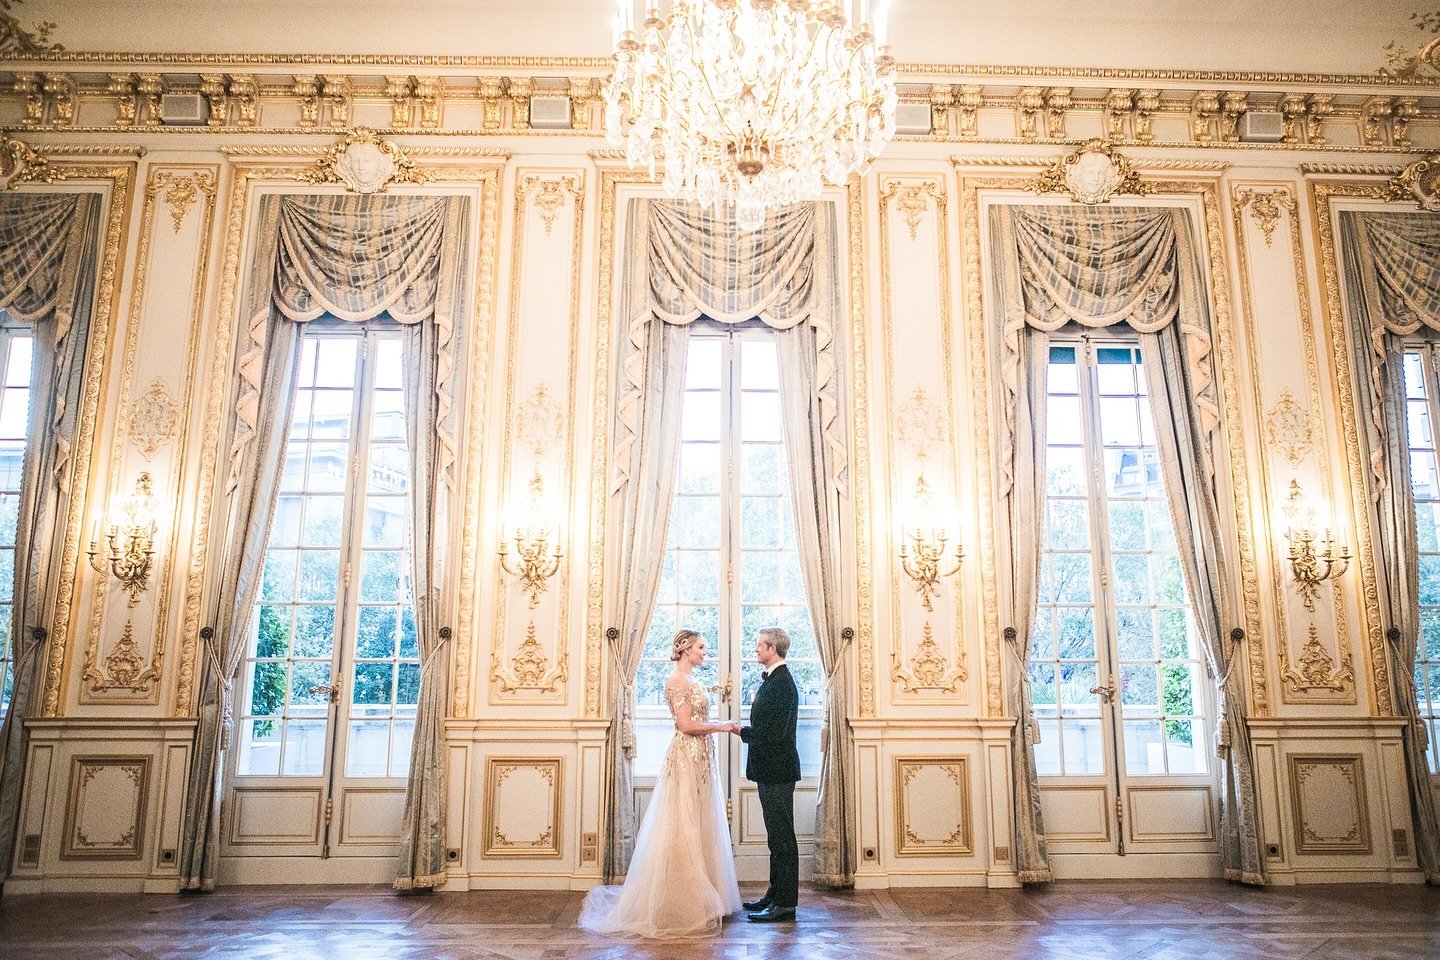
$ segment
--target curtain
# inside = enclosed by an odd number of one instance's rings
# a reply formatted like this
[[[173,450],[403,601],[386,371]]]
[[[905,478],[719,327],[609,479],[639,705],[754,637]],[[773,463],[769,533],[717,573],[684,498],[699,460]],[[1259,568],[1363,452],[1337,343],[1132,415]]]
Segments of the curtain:
[[[1222,865],[1226,879],[1260,885],[1265,883],[1250,739],[1246,719],[1245,672],[1235,670],[1243,652],[1229,640],[1225,621],[1237,607],[1225,566],[1224,535],[1213,473],[1208,468],[1208,442],[1190,395],[1181,332],[1174,325],[1140,338],[1141,353],[1151,405],[1166,494],[1175,529],[1178,554],[1202,647],[1217,688],[1217,753],[1222,765],[1223,799],[1221,822]]]
[[[1422,330],[1440,332],[1440,218],[1426,213],[1344,213],[1338,218],[1341,254],[1347,279],[1346,296],[1352,343],[1351,362],[1355,383],[1371,385],[1355,391],[1357,418],[1366,435],[1371,461],[1370,520],[1384,549],[1377,551],[1377,565],[1390,624],[1387,666],[1396,686],[1396,714],[1408,720],[1402,735],[1418,865],[1430,883],[1440,883],[1440,835],[1427,761],[1428,731],[1420,710],[1414,673],[1420,632],[1418,546],[1406,423],[1406,400],[1402,368],[1403,338]]]
[[[6,626],[14,657],[10,706],[0,726],[0,880],[12,865],[28,738],[23,721],[34,714],[45,655],[43,628],[51,620],[50,597],[64,539],[59,534],[71,488],[70,460],[83,400],[85,363],[99,253],[101,198],[95,194],[0,193],[0,310],[33,328],[31,395],[18,513],[11,618]]]
[[[838,566],[837,503],[848,494],[848,444],[840,404],[838,324],[841,288],[835,271],[836,223],[831,204],[796,204],[770,216],[759,231],[741,232],[732,219],[673,202],[636,199],[629,204],[626,249],[637,253],[628,261],[619,298],[620,322],[611,513],[620,517],[608,603],[615,616],[612,659],[616,674],[608,685],[613,723],[608,742],[612,762],[604,875],[608,883],[625,873],[633,841],[633,684],[658,587],[676,464],[684,370],[685,329],[698,318],[729,324],[757,319],[776,330],[778,347],[792,357],[804,350],[803,382],[792,380],[787,428],[797,430],[808,461],[791,470],[798,524],[815,524],[801,542],[802,566],[824,569],[828,582],[806,580],[822,663],[827,675],[826,759],[822,764],[816,872],[828,882],[846,886],[852,881],[854,824],[850,734],[845,717],[849,684],[840,632],[842,602],[834,576]]]
[[[465,202],[456,201],[445,204],[442,237],[449,238],[450,251],[433,274],[439,285],[430,284],[431,303],[445,306],[432,323],[411,323],[406,328],[404,357],[406,366],[406,428],[411,457],[412,587],[421,666],[421,679],[402,824],[400,862],[394,888],[402,890],[434,888],[445,881],[446,803],[443,723],[448,674],[449,618],[456,602],[449,533],[460,505],[454,483],[456,421],[459,411],[448,387],[453,369],[453,346],[445,341],[456,334],[452,315],[451,292],[462,290],[465,255]]]
[[[1009,571],[1008,619],[1013,632],[1007,630],[1006,639],[1015,663],[1005,681],[1007,708],[1018,720],[1011,734],[1014,841],[1014,861],[1020,883],[1048,883],[1053,877],[1048,858],[1034,750],[1039,734],[1032,706],[1028,669],[1032,646],[1029,640],[1037,602],[1037,586],[1041,568],[1043,527],[1039,519],[1045,517],[1045,398],[1049,343],[1046,333],[1030,330],[1026,338],[1026,362],[1017,370],[1016,452],[1031,468],[1014,472],[1014,481],[1002,500],[1002,515],[1008,536],[1001,568]]]
[[[832,887],[853,886],[855,863],[855,785],[848,761],[854,740],[846,720],[849,706],[849,674],[841,629],[845,607],[839,581],[841,554],[840,504],[837,492],[827,480],[829,469],[819,399],[814,389],[816,358],[813,327],[799,326],[775,333],[780,371],[780,394],[797,537],[798,555],[819,653],[826,680],[821,746],[821,771],[814,840],[813,882]]]
[[[1217,738],[1227,801],[1222,819],[1222,862],[1227,878],[1263,884],[1251,753],[1242,680],[1229,672],[1233,657],[1223,625],[1235,614],[1229,586],[1237,578],[1224,553],[1213,453],[1218,438],[1219,408],[1210,360],[1212,346],[1200,264],[1185,209],[1045,207],[996,207],[991,224],[997,250],[996,277],[1004,312],[1000,349],[1002,421],[1000,451],[1001,495],[1013,505],[1010,531],[1015,598],[1017,668],[1025,666],[1029,619],[1035,602],[1026,578],[1034,575],[1024,552],[1043,535],[1042,491],[1024,490],[1041,470],[1020,471],[1018,452],[1037,458],[1038,393],[1021,371],[1029,338],[1073,324],[1095,329],[1125,323],[1139,334],[1153,402],[1170,433],[1159,440],[1187,585],[1218,694]],[[1021,857],[1034,855],[1026,830],[1034,829],[1043,862],[1043,836],[1033,764],[1018,758],[1015,763],[1016,820]],[[1009,684],[1020,713],[1014,745],[1028,752],[1023,728],[1033,722],[1022,678]],[[1036,373],[1037,355],[1030,352],[1030,373]],[[1030,418],[1029,438],[1021,420]]]
[[[444,841],[440,706],[444,681],[440,629],[451,599],[438,564],[447,548],[448,510],[453,490],[458,410],[454,372],[464,367],[460,341],[464,300],[458,277],[463,264],[466,200],[459,198],[379,197],[348,195],[269,197],[260,206],[256,249],[242,303],[248,321],[243,350],[237,363],[238,385],[227,489],[229,502],[209,618],[214,633],[206,640],[180,854],[182,889],[213,890],[218,859],[219,813],[224,754],[232,733],[236,691],[232,688],[244,655],[282,470],[301,341],[301,324],[328,315],[354,323],[381,317],[427,328],[406,335],[406,360],[415,379],[407,397],[407,431],[415,418],[428,417],[424,444],[412,444],[412,501],[415,563],[433,566],[414,580],[418,640],[424,665],[417,718],[414,748],[402,846],[407,858],[399,882],[433,887]]]

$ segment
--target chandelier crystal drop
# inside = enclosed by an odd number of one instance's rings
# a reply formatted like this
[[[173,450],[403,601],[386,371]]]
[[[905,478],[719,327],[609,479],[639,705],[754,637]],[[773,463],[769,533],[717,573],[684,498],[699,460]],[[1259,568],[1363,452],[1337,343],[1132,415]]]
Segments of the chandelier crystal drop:
[[[875,0],[872,23],[872,0],[671,0],[667,16],[650,0],[641,20],[637,2],[616,0],[614,72],[605,89],[607,135],[612,146],[623,147],[631,166],[654,168],[663,159],[665,192],[710,209],[732,204],[741,230],[759,229],[768,210],[819,198],[824,184],[843,184],[852,173],[862,172],[894,136],[896,98],[893,60],[885,43],[886,0]]]

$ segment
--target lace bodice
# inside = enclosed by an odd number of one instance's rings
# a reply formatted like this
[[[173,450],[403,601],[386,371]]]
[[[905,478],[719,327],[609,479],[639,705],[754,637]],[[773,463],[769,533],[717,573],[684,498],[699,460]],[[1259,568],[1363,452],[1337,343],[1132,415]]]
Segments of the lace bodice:
[[[692,776],[697,788],[707,782],[712,764],[711,736],[707,735],[692,736],[683,733],[677,728],[667,752],[663,767],[663,774],[679,777]],[[710,699],[704,687],[692,679],[685,688],[666,687],[664,693],[672,717],[676,716],[681,706],[689,705],[691,719],[695,721],[708,721],[710,717]]]

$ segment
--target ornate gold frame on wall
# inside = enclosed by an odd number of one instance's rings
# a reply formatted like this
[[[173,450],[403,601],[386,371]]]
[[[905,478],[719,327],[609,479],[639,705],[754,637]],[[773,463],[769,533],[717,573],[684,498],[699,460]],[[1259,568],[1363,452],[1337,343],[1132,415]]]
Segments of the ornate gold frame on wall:
[[[1305,170],[1307,176],[1313,221],[1321,265],[1321,280],[1328,326],[1327,335],[1335,365],[1333,371],[1339,401],[1341,424],[1356,424],[1355,385],[1352,381],[1351,344],[1342,298],[1338,254],[1332,215],[1332,199],[1349,199],[1393,202],[1398,198],[1389,180],[1313,180]],[[1356,524],[1356,551],[1361,580],[1362,606],[1374,716],[1387,717],[1395,715],[1387,652],[1384,637],[1385,622],[1380,603],[1376,557],[1375,533],[1370,522],[1368,463],[1360,444],[1359,429],[1342,429],[1350,492],[1350,508]]]
[[[64,185],[100,187],[104,202],[103,232],[98,252],[100,258],[87,354],[83,397],[70,473],[72,480],[63,528],[63,543],[49,632],[49,648],[41,686],[40,715],[48,718],[64,715],[63,698],[70,668],[71,624],[77,585],[78,559],[89,498],[98,415],[104,393],[107,358],[114,345],[115,322],[119,308],[115,295],[123,272],[123,254],[130,213],[131,189],[137,166],[134,161],[86,164],[61,162],[52,158],[45,163],[44,185],[18,187],[30,193],[71,193]],[[122,147],[112,152],[127,152]]]
[[[119,391],[122,412],[131,408],[141,328],[159,205],[163,197],[171,223],[178,233],[194,202],[201,199],[199,237],[190,303],[181,401],[177,404],[177,436],[186,437],[191,414],[196,359],[203,331],[202,312],[209,285],[210,234],[219,187],[220,167],[215,164],[157,164],[147,170],[130,306],[123,345]],[[146,671],[126,684],[111,683],[108,661],[101,670],[102,632],[108,586],[104,577],[98,578],[92,588],[90,622],[85,642],[80,703],[159,703],[163,681],[167,634],[174,627],[169,621],[171,585],[177,565],[182,496],[175,495],[164,556],[158,566],[153,635]],[[130,431],[128,417],[121,413],[112,444],[109,480],[112,497],[119,481]],[[168,477],[170,489],[178,491],[185,472],[186,450],[178,450]],[[129,696],[100,695],[112,689],[129,690]],[[125,637],[132,632],[127,622]],[[118,647],[106,661],[114,659]]]
[[[590,154],[599,171],[599,244],[597,256],[595,381],[592,408],[592,442],[588,599],[585,640],[584,718],[593,719],[602,717],[601,686],[608,664],[605,647],[604,568],[610,462],[610,437],[614,293],[618,189],[621,184],[660,184],[644,172],[620,169],[620,156],[599,152]],[[870,480],[869,403],[865,344],[866,302],[865,298],[862,187],[853,177],[844,190],[850,260],[849,314],[851,319],[850,368],[852,479],[855,530],[857,667],[861,716],[874,717],[873,577],[870,544]]]
[[[878,175],[879,243],[885,403],[887,415],[893,420],[898,402],[895,380],[894,255],[890,238],[892,209],[903,217],[913,243],[922,219],[934,211],[936,238],[936,282],[937,320],[944,393],[940,414],[945,439],[934,452],[944,458],[951,483],[958,487],[961,476],[958,445],[954,433],[958,422],[955,409],[954,333],[951,315],[951,276],[947,178],[938,172],[908,173],[885,170]],[[950,606],[952,615],[953,661],[935,641],[928,618],[907,669],[903,646],[902,596],[906,593],[900,567],[892,555],[890,584],[891,630],[889,683],[893,701],[902,696],[907,704],[933,703],[962,704],[969,702],[969,678],[963,582],[955,587]],[[893,505],[901,495],[893,440],[896,432],[892,421],[886,435],[887,485],[892,503],[890,528],[896,529]]]
[[[985,717],[1002,717],[1005,708],[1000,640],[999,582],[995,561],[997,499],[991,468],[994,407],[988,359],[993,335],[984,294],[984,276],[980,253],[984,226],[981,222],[980,192],[1010,192],[1018,199],[1031,195],[1034,177],[974,176],[962,169],[956,172],[959,180],[965,299],[965,333],[970,345],[972,407],[977,413],[975,424],[975,458],[981,529],[976,551],[981,557],[984,611]],[[1163,204],[1167,199],[1198,198],[1203,214],[1201,229],[1204,278],[1209,298],[1216,370],[1223,411],[1221,431],[1225,439],[1232,489],[1236,539],[1239,547],[1240,587],[1245,628],[1252,641],[1248,644],[1252,708],[1268,707],[1263,652],[1253,638],[1259,637],[1259,593],[1254,538],[1248,521],[1252,513],[1240,410],[1237,338],[1230,302],[1218,183],[1210,180],[1145,180],[1153,190],[1149,205]],[[995,158],[990,165],[1044,167],[1045,159]],[[952,159],[958,167],[983,167],[988,163],[982,156]],[[1148,165],[1137,163],[1143,176]]]
[[[1253,408],[1269,432],[1274,412],[1266,414],[1262,388],[1258,334],[1260,320],[1255,311],[1249,247],[1244,227],[1246,213],[1255,218],[1268,246],[1286,216],[1296,299],[1297,323],[1302,341],[1308,411],[1302,412],[1287,389],[1281,392],[1280,407],[1287,397],[1297,419],[1302,416],[1310,439],[1307,446],[1284,451],[1295,468],[1312,452],[1316,455],[1325,497],[1331,497],[1328,446],[1322,414],[1323,404],[1310,294],[1310,272],[1306,260],[1300,220],[1300,204],[1293,184],[1288,181],[1267,182],[1244,181],[1230,185],[1237,268],[1245,325]],[[1302,687],[1288,677],[1290,640],[1285,599],[1287,588],[1286,565],[1270,541],[1271,571],[1281,698],[1283,703],[1356,703],[1354,679],[1329,688],[1338,695],[1327,696],[1304,693],[1320,687]],[[1258,497],[1266,516],[1276,516],[1280,511],[1273,498],[1273,473],[1270,448],[1278,445],[1274,439],[1262,438],[1260,454],[1261,490]],[[1336,585],[1330,590],[1338,661],[1348,664],[1350,656],[1344,592]],[[1271,708],[1265,687],[1252,685],[1256,716],[1267,716]],[[1251,658],[1263,650],[1259,637],[1250,637]],[[1257,668],[1252,663],[1252,678]]]
[[[567,198],[573,198],[568,336],[565,383],[576,385],[580,351],[579,324],[582,282],[586,171],[575,167],[520,167],[515,174],[509,309],[505,368],[504,429],[501,456],[500,517],[507,516],[503,505],[507,483],[514,469],[514,421],[517,409],[516,388],[522,326],[521,295],[526,247],[526,209],[532,204],[538,208],[548,236]],[[558,579],[558,637],[553,668],[537,639],[537,623],[530,621],[525,638],[506,672],[503,662],[507,601],[506,578],[497,566],[495,578],[496,623],[491,642],[490,672],[487,683],[487,702],[491,705],[506,703],[565,705],[569,699],[569,651],[572,560],[564,560]],[[564,472],[559,485],[564,492],[568,518],[560,537],[574,543],[576,530],[573,489],[579,393],[571,389],[563,427]],[[505,696],[525,689],[545,695],[538,699]]]
[[[186,591],[172,715],[192,716],[199,651],[201,604],[210,579],[212,514],[219,494],[219,438],[227,434],[227,399],[232,388],[233,352],[243,319],[236,314],[238,289],[247,266],[242,260],[257,187],[291,188],[290,193],[325,192],[332,188],[313,186],[307,177],[321,148],[245,148],[223,151],[228,155],[261,159],[232,161],[221,269],[217,332],[208,377],[198,487]],[[474,306],[470,320],[470,385],[466,425],[467,454],[456,473],[464,478],[463,511],[458,561],[459,584],[452,672],[452,706],[461,717],[469,702],[458,691],[468,690],[470,657],[473,642],[475,575],[482,456],[489,347],[493,334],[499,219],[499,180],[508,156],[487,151],[411,150],[410,156],[435,163],[427,168],[427,194],[443,194],[445,185],[480,184]],[[493,158],[487,163],[454,163],[477,157]]]

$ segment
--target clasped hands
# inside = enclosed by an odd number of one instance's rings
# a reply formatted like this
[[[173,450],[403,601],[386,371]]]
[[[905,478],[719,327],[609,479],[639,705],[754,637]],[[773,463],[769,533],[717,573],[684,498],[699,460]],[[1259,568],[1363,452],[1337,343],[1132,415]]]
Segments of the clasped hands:
[[[720,728],[717,732],[739,735],[741,731],[741,723],[734,721],[722,723]]]

